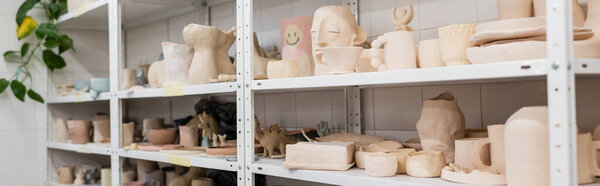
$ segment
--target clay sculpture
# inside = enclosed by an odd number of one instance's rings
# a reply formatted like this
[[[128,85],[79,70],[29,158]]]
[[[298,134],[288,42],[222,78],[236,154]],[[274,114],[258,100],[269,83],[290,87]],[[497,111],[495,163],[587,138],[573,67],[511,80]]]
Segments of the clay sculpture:
[[[197,115],[185,125],[187,126],[196,125],[201,131],[202,129],[202,136],[203,138],[207,137],[210,138],[214,135],[217,135],[219,132],[219,126],[215,118],[211,115],[206,113],[207,112],[201,112],[203,113]]]
[[[506,122],[505,131],[505,136],[511,136],[504,139],[505,143],[506,177],[508,185],[522,186],[545,186],[550,185],[549,149],[548,116],[548,107],[544,106],[529,106],[520,109],[509,117]]]
[[[365,171],[368,176],[381,177],[387,177],[394,176],[396,173],[398,168],[397,159],[394,155],[392,155],[384,153],[375,153],[367,155],[367,156],[365,160],[366,164],[365,167]]]
[[[408,175],[414,177],[424,177],[422,178],[431,177],[440,177],[442,168],[446,166],[445,159],[444,161],[444,156],[441,151],[429,151],[425,150],[419,152],[411,153],[407,159],[406,164],[406,170]]]
[[[491,168],[501,174],[505,174],[505,152],[504,139],[505,141],[504,135],[505,125],[487,125],[489,137],[488,141],[484,143],[480,143],[474,150],[477,152],[487,151],[484,148],[487,143],[490,147],[489,150],[491,158],[491,166],[488,166],[488,163],[484,163],[481,159],[474,159],[474,163],[475,167],[479,167],[482,169],[487,169]]]
[[[263,131],[261,131],[259,127],[261,125],[255,117],[255,139],[259,141],[259,142],[264,148],[264,152],[263,157],[274,157],[276,149],[282,157],[286,155],[286,144],[294,144],[298,142],[288,136],[287,137],[287,133],[286,129],[280,129],[277,124],[272,125],[268,128]]]
[[[96,120],[92,122],[93,124],[93,131],[94,129],[93,137],[93,141],[96,143],[110,143],[110,120]]]
[[[136,69],[121,69],[120,76],[120,90],[126,90],[136,85],[137,85],[136,74]]]
[[[356,151],[355,155],[356,163],[358,168],[365,168],[366,162],[366,157],[371,154],[379,152],[387,152],[395,150],[403,147],[402,144],[394,141],[383,141],[360,147],[358,151]]]
[[[532,13],[532,6],[533,4],[532,0],[499,0],[497,1],[498,11],[498,19],[502,20],[505,19],[510,19],[527,17],[531,17]]]
[[[267,74],[267,68],[268,62],[271,60],[267,57],[266,53],[262,47],[260,47],[259,41],[256,33],[253,33],[254,38],[253,63],[253,68],[254,76],[266,76]]]
[[[142,137],[145,139],[143,140],[147,140],[149,136],[149,131],[153,129],[160,129],[164,128],[164,119],[160,118],[148,118],[143,120],[143,124]]]
[[[57,181],[62,184],[73,184],[75,177],[75,168],[72,166],[61,166],[57,171]]]
[[[465,118],[454,97],[451,93],[445,92],[430,100],[424,101],[420,119],[417,123],[416,126],[423,149],[433,151],[442,151],[445,157],[447,163],[454,161],[454,140],[464,138],[465,134]]]
[[[69,131],[67,126],[66,119],[61,118],[57,118],[55,121],[56,139],[59,142],[67,142],[69,139]]]
[[[157,145],[174,144],[177,136],[176,135],[176,131],[173,129],[151,129],[149,132],[149,142],[153,144],[153,145]]]
[[[441,56],[440,48],[438,39],[431,39],[429,40],[424,40],[419,42],[418,51],[418,60],[419,68],[425,68],[434,67],[445,66],[445,64]]]
[[[270,79],[291,78],[300,76],[299,75],[299,66],[297,62],[293,60],[272,60],[268,62],[267,67],[267,77]]]
[[[135,124],[132,122],[128,123],[123,123],[122,130],[122,144],[123,146],[127,146],[133,143],[134,137],[134,130]]]
[[[388,154],[395,156],[397,160],[397,169],[396,174],[405,174],[406,172],[406,163],[408,156],[412,153],[416,152],[416,150],[415,149],[407,148],[405,149],[398,149],[386,152]]]
[[[473,47],[473,45],[470,41],[470,37],[475,34],[476,26],[475,24],[461,24],[457,25],[454,25],[438,28],[441,54],[445,64],[448,66],[471,64],[467,57],[466,52],[467,48]]]
[[[169,42],[162,42],[162,48],[164,56],[164,71],[165,76],[163,87],[178,87],[187,85],[188,78],[188,74],[190,67],[193,55],[193,50],[188,45],[184,44],[180,44]]]
[[[323,142],[354,142],[357,147],[360,147],[369,145],[375,143],[385,141],[382,137],[374,135],[368,134],[343,133],[336,133],[324,137],[320,137],[316,138],[316,141]]]
[[[314,61],[312,55],[311,36],[310,38],[311,33],[310,30],[312,26],[313,16],[300,16],[296,17],[285,19],[280,20],[281,27],[282,33],[281,32],[282,50],[282,60],[296,61],[298,68],[298,77],[309,76],[314,76]]]
[[[180,126],[179,129],[179,135],[180,137],[179,144],[185,147],[193,147],[198,146],[198,129],[197,125],[192,125],[186,126],[188,125],[184,126]]]
[[[354,144],[350,142],[297,142],[299,143],[286,145],[284,153],[287,151],[284,164],[284,168],[289,169],[301,169],[324,170],[347,170],[354,165]]]
[[[389,32],[380,37],[372,43],[373,48],[381,48],[385,45],[384,59],[388,63],[384,64],[377,60],[373,60],[371,64],[380,71],[392,70],[409,69],[417,68],[416,53],[414,34],[408,24],[412,21],[413,15],[413,7],[410,3],[407,10],[398,10],[394,5],[393,14],[393,18],[396,28],[396,32]]]
[[[491,162],[490,150],[488,146],[485,146],[485,144],[489,144],[490,140],[487,138],[465,138],[461,139],[455,140],[455,158],[454,163],[459,166],[464,168],[471,169],[482,169],[490,166],[485,165]],[[481,162],[487,163],[485,164],[477,164],[472,163],[476,161]]]
[[[196,178],[192,180],[191,185],[192,186],[213,186],[215,185],[214,181],[210,178]]]
[[[193,85],[208,83],[209,79],[217,79],[219,74],[235,74],[235,67],[231,62],[227,53],[231,46],[235,40],[235,28],[225,33],[214,26],[206,26],[194,24],[190,24],[183,28],[183,36],[185,43],[194,49],[194,53],[189,72],[189,78],[188,82]]]
[[[159,61],[152,63],[148,71],[148,81],[151,88],[161,88],[164,82],[165,76],[164,71],[165,73],[165,68],[164,61]]]
[[[329,47],[321,49],[322,53],[322,62],[327,65],[328,69],[331,74],[341,74],[354,73],[358,65],[363,49],[362,47]]]
[[[78,144],[85,144],[89,142],[90,140],[90,136],[92,135],[92,131],[91,128],[92,124],[90,121],[76,120],[68,120],[67,123],[68,128],[71,141],[71,143]]]
[[[195,167],[191,167],[189,171],[185,174],[174,179],[169,185],[170,186],[186,186],[191,185],[192,181],[192,179],[199,177],[206,176],[206,174],[207,170],[204,168]]]
[[[353,14],[347,7],[341,6],[324,6],[316,10],[312,24],[311,31],[313,56],[315,64],[315,75],[330,75],[331,73],[326,63],[322,59],[323,56],[322,49],[330,47],[349,47],[361,45],[367,38],[367,33],[365,29],[357,24],[357,22]],[[329,37],[332,33],[336,37]]]

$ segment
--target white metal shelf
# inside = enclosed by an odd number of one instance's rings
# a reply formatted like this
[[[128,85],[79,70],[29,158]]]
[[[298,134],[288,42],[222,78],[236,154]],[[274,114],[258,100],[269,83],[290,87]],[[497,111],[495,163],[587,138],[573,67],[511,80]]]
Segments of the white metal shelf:
[[[230,171],[235,171],[239,170],[237,162],[233,161],[228,161],[224,158],[216,158],[202,157],[195,155],[173,155],[165,153],[148,151],[133,150],[129,150],[119,149],[119,156],[121,157],[154,161],[166,163],[177,164],[183,159],[183,161],[189,161],[189,164],[194,167],[200,167],[214,169]]]
[[[600,75],[600,59],[586,59],[578,58],[580,59],[575,59],[574,68],[575,73],[579,75]]]
[[[60,150],[69,151],[85,154],[111,155],[111,150],[109,147],[105,147],[93,144],[73,144],[69,143],[53,142],[48,142],[47,144],[47,148],[52,149]]]
[[[404,185],[427,186],[437,186],[441,185],[452,186],[465,186],[469,184],[460,184],[447,181],[440,178],[418,178],[405,175],[397,175],[393,177],[373,177],[366,175],[365,170],[364,169],[352,168],[347,171],[330,171],[308,170],[291,170],[283,168],[283,160],[279,159],[271,159],[261,158],[260,160],[253,163],[251,167],[251,171],[256,174],[261,174],[266,175],[293,179],[307,181],[338,185],[355,185],[359,186],[366,185]]]
[[[52,186],[74,186],[74,184],[63,184],[59,183],[56,181],[49,181],[45,183],[47,184],[45,185]],[[102,184],[83,184],[85,185],[81,185],[84,186],[99,186]]]
[[[187,96],[196,95],[211,94],[234,93],[238,85],[236,82],[228,82],[224,83],[218,83],[197,85],[180,87],[162,88],[158,88],[142,89],[130,91],[119,91],[118,97],[121,99],[147,98],[169,97],[180,96]]]
[[[97,99],[92,99],[92,98],[89,93],[82,94],[80,95],[66,96],[52,97],[47,99],[46,102],[49,104],[70,103],[86,102],[101,101],[106,101],[110,100],[110,93],[106,92],[102,92],[104,93],[100,93]]]
[[[98,0],[98,1],[91,3],[80,8],[72,12],[69,12],[59,17],[57,22],[61,28],[80,29],[101,29],[108,30],[108,0]]]
[[[390,85],[416,85],[439,84],[451,84],[471,82],[492,82],[503,81],[526,80],[537,78],[544,78],[548,70],[545,59],[517,61],[473,65],[451,66],[443,67],[412,69],[393,71],[358,73],[340,75],[318,76],[264,80],[258,80],[252,81],[251,90],[303,89],[309,88],[325,88],[351,86],[367,86]]]

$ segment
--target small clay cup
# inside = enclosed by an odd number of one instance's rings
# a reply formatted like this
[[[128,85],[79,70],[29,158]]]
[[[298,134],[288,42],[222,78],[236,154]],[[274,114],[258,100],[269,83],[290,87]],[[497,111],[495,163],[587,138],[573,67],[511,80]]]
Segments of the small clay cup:
[[[424,40],[419,42],[418,51],[418,57],[419,67],[421,68],[425,68],[436,67],[445,66],[445,64],[441,56],[440,48],[438,39],[432,39],[428,40]]]
[[[367,175],[377,177],[388,177],[393,176],[396,174],[398,167],[397,158],[393,155],[388,154],[379,152],[380,153],[373,153],[368,155],[365,159],[365,170]]]
[[[128,123],[123,123],[122,129],[123,127],[122,134],[122,139],[123,146],[127,146],[133,143],[134,134],[134,130],[135,124],[132,122]]]
[[[142,135],[144,138],[148,138],[148,134],[151,129],[160,129],[164,128],[164,119],[160,118],[146,118],[148,119],[144,119],[142,125],[143,123],[143,128]]]
[[[420,177],[424,178],[431,177],[440,177],[442,168],[447,165],[446,164],[444,156],[441,151],[421,151],[419,152],[411,153],[407,159],[406,166],[406,170],[408,175],[414,177]]]
[[[149,142],[153,144],[153,145],[157,145],[174,144],[176,140],[176,131],[173,129],[151,129],[149,133]]]
[[[136,85],[137,85],[136,74],[137,70],[135,69],[121,69],[120,74],[120,90],[126,90]]]
[[[85,144],[89,142],[90,141],[90,137],[92,133],[91,127],[92,125],[90,121],[76,120],[67,120],[67,125],[69,129],[69,133],[70,137],[72,143],[77,144]]]

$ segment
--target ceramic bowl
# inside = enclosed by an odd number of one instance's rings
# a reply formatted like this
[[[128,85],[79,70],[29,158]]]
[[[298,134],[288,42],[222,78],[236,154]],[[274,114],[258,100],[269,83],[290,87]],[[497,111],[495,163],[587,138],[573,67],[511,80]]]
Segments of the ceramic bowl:
[[[330,47],[322,49],[323,55],[322,59],[324,64],[325,62],[333,74],[337,74],[354,73],[357,66],[358,66],[359,60],[363,50],[363,48],[359,47]]]
[[[75,90],[80,91],[84,90],[85,89],[89,90],[90,88],[90,81],[81,80],[77,80],[74,85]]]
[[[149,142],[155,145],[174,144],[177,136],[176,135],[176,131],[173,129],[153,129],[149,131]]]
[[[110,87],[109,78],[91,78],[90,83],[90,85],[91,89],[96,91],[97,92],[108,92],[110,91]]]

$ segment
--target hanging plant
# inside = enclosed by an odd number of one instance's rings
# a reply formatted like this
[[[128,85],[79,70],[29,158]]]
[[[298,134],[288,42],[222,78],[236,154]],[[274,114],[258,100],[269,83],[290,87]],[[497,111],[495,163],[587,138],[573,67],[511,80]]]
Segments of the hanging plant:
[[[3,55],[5,61],[19,64],[13,76],[9,78],[0,78],[0,94],[6,91],[9,86],[13,93],[20,101],[25,102],[25,95],[34,100],[44,104],[44,99],[37,92],[32,89],[33,85],[32,75],[29,66],[33,57],[40,59],[36,54],[38,50],[42,55],[41,61],[52,71],[56,69],[61,69],[65,67],[66,63],[61,54],[73,48],[73,40],[68,36],[61,33],[55,23],[61,15],[67,12],[67,0],[26,0],[19,8],[16,14],[17,32],[18,41],[26,38],[34,33],[35,37],[32,43],[24,42],[21,47],[20,51],[6,51]],[[42,6],[49,21],[39,24],[31,17],[27,15],[30,10],[39,4]]]

